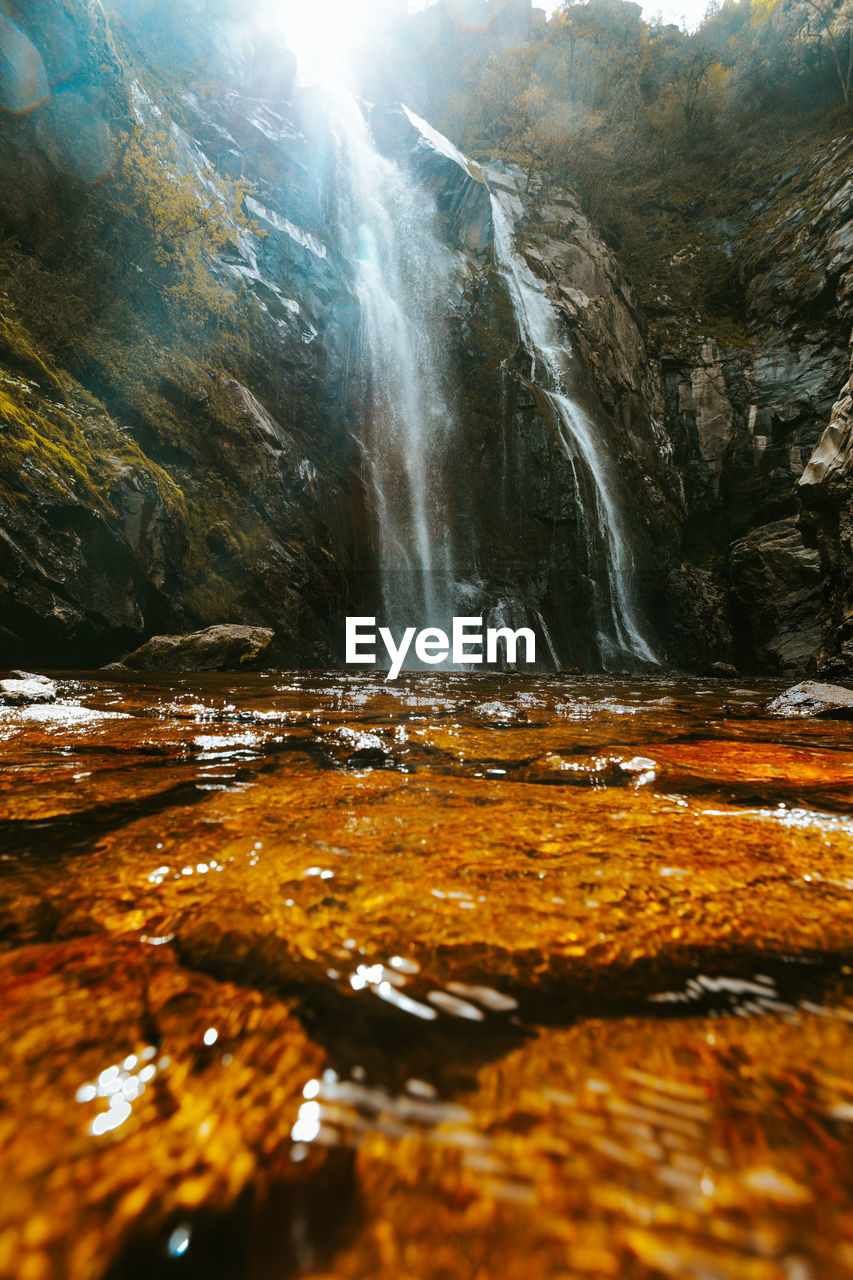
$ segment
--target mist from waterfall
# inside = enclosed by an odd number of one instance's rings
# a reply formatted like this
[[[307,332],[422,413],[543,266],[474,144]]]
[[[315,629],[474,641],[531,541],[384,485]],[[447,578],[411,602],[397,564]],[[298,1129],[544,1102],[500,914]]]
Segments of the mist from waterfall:
[[[593,588],[594,626],[601,659],[606,670],[624,666],[627,659],[658,666],[659,661],[639,619],[634,596],[634,564],[626,541],[608,461],[592,422],[568,392],[570,354],[560,336],[558,315],[539,281],[515,248],[513,225],[497,195],[491,196],[496,258],[511,297],[522,340],[531,357],[530,380],[540,388],[553,412],[554,427],[573,473],[587,561],[586,571]]]
[[[340,91],[333,99],[332,123],[337,145],[340,219],[344,253],[354,269],[361,312],[360,342],[369,378],[368,416],[359,436],[370,497],[385,624],[396,632],[405,627],[446,626],[453,614],[453,566],[451,520],[444,491],[445,445],[453,426],[446,395],[441,317],[446,311],[455,261],[435,231],[435,206],[428,191],[398,163],[379,153],[358,100]]]

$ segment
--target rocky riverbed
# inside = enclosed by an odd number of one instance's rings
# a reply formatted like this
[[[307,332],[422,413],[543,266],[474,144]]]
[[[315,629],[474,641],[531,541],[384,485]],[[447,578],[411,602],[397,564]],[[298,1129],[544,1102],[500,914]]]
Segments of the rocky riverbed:
[[[114,672],[58,678],[57,702],[0,708],[2,989],[0,1275],[18,1280],[125,1280],[135,1276],[513,1278],[836,1280],[852,1275],[853,947],[851,943],[853,741],[849,721],[770,717],[763,709],[782,683],[414,674],[394,683],[338,675],[161,676]]]

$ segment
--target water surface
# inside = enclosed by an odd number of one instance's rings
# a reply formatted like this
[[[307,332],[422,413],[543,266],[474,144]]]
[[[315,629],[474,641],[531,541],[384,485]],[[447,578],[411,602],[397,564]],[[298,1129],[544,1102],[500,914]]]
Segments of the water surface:
[[[853,1275],[852,1057],[853,746],[849,722],[768,719],[761,709],[780,683],[413,674],[394,682],[335,674],[145,678],[86,673],[62,679],[62,699],[54,706],[0,710],[0,982],[2,986],[0,1274],[25,1280],[149,1276],[383,1278],[615,1277],[619,1280],[840,1280]]]

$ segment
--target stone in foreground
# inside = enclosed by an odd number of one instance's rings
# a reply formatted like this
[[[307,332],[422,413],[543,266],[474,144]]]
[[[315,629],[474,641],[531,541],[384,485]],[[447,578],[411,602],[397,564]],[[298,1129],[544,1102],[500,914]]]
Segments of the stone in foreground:
[[[11,678],[0,681],[0,704],[8,706],[21,706],[55,701],[57,694],[56,686],[44,677],[17,672],[13,674],[18,678]]]
[[[197,632],[179,635],[154,636],[138,649],[125,656],[119,665],[136,670],[192,672],[241,670],[250,668],[265,653],[273,638],[273,631],[268,628],[231,624],[218,624]]]
[[[804,681],[790,688],[767,704],[766,713],[777,716],[825,718],[834,719],[853,719],[853,690],[842,686],[811,681]]]

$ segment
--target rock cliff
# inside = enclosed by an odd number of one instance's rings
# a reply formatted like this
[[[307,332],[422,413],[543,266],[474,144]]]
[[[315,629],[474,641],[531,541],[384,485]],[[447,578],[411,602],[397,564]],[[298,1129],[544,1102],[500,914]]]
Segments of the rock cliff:
[[[843,387],[832,409],[829,424],[821,435],[798,484],[805,511],[805,523],[819,550],[825,621],[822,646],[817,654],[816,665],[821,672],[847,675],[853,668],[853,375]],[[851,335],[851,363],[853,367],[853,335]]]
[[[340,661],[344,616],[377,602],[376,565],[360,428],[371,386],[360,333],[358,283],[335,222],[339,156],[327,101],[320,92],[295,88],[293,58],[285,48],[253,47],[226,3],[206,25],[189,21],[180,6],[153,5],[133,23],[80,0],[25,6],[5,0],[1,9],[27,46],[28,70],[0,122],[0,662],[88,666],[114,659],[152,635],[232,622],[273,629],[270,661],[297,666]],[[472,166],[399,107],[366,107],[376,144],[429,192],[455,269],[446,315],[446,362],[452,374],[454,433],[443,462],[460,574],[474,608],[544,629],[558,665],[599,664],[577,472],[560,441],[493,255],[489,191],[512,212],[517,244],[557,312],[574,361],[572,391],[617,463],[616,500],[626,514],[639,610],[651,622],[662,661],[695,671],[733,660],[743,670],[801,673],[813,666],[839,673],[853,661],[852,458],[848,337],[853,319],[850,141],[828,144],[767,184],[766,199],[736,209],[729,235],[745,302],[745,329],[736,339],[666,300],[640,297],[574,194],[507,165]],[[147,194],[159,184],[182,231],[156,220]],[[198,212],[214,203],[215,228]]]
[[[849,334],[853,311],[853,229],[850,174],[853,143],[843,138],[814,149],[778,177],[768,177],[764,200],[737,204],[727,233],[732,270],[744,295],[743,327],[736,335],[665,297],[639,299],[572,192],[526,183],[522,224],[527,259],[560,307],[585,374],[621,440],[619,460],[657,547],[657,576],[652,578],[654,616],[671,661],[701,670],[720,659],[755,672],[848,671],[851,654],[850,429]],[[676,268],[690,278],[690,252]]]
[[[336,617],[344,607],[359,528],[359,494],[352,482],[344,387],[329,373],[340,365],[340,343],[348,341],[347,287],[342,264],[322,240],[323,198],[312,180],[324,161],[311,142],[311,101],[294,107],[292,55],[266,50],[263,60],[240,44],[225,22],[211,23],[201,48],[178,10],[156,5],[137,23],[108,22],[102,8],[69,1],[65,6],[20,7],[11,14],[49,73],[58,43],[71,40],[70,74],[61,72],[32,112],[3,115],[0,143],[2,250],[0,320],[0,660],[89,666],[118,656],[155,631],[178,631],[226,620],[274,627],[278,662],[330,662]],[[94,183],[62,136],[50,132],[57,106],[74,93],[88,120],[107,131],[108,170]],[[179,236],[145,221],[143,196],[160,182],[180,191],[170,215],[183,224]],[[225,231],[208,246],[193,243],[194,217],[204,218],[202,194],[220,190]],[[227,183],[246,173],[245,220],[228,224]],[[220,96],[196,96],[199,66],[229,86]]]

